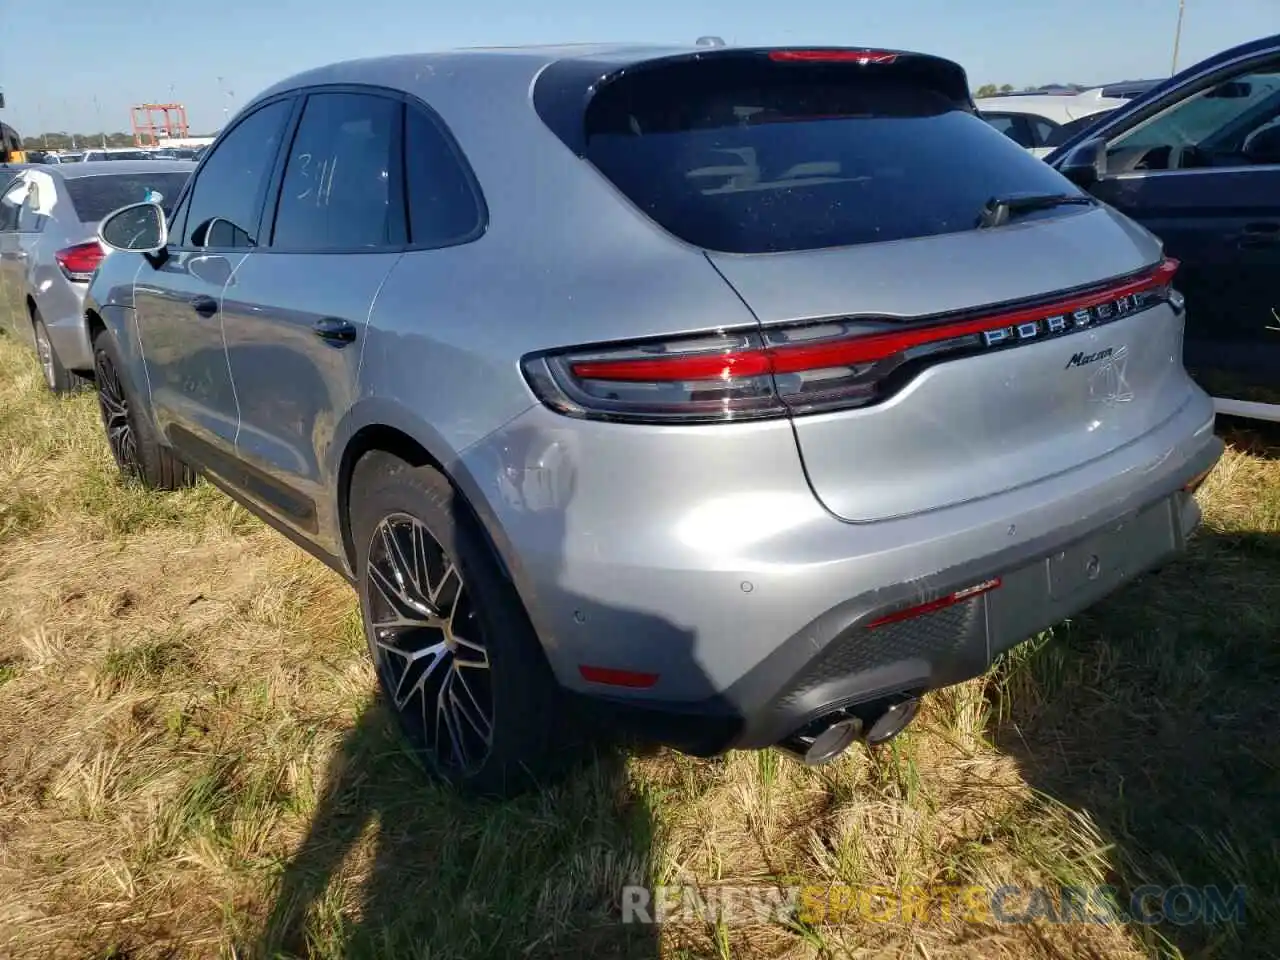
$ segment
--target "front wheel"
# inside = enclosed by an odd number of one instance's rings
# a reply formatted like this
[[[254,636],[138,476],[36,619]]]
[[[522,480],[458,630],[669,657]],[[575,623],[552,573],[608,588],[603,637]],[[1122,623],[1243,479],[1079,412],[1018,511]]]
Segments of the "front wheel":
[[[515,590],[498,569],[476,521],[447,479],[431,468],[414,468],[388,455],[374,454],[360,461],[352,481],[351,526],[356,543],[358,585],[366,633],[380,686],[408,739],[433,774],[472,794],[508,796],[555,779],[579,756],[559,690]]]

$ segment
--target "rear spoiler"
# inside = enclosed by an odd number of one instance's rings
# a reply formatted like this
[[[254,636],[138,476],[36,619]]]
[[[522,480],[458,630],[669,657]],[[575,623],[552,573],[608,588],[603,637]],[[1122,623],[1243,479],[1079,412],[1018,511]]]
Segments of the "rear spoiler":
[[[768,47],[738,48],[700,48],[691,52],[641,59],[626,63],[585,58],[567,58],[552,63],[539,74],[533,89],[533,105],[544,123],[578,156],[586,155],[586,133],[584,119],[589,103],[601,90],[620,79],[703,63],[709,68],[756,65],[776,70],[781,78],[790,70],[820,71],[825,76],[887,75],[934,91],[961,108],[976,113],[965,70],[955,62],[930,55],[894,50],[845,47]]]

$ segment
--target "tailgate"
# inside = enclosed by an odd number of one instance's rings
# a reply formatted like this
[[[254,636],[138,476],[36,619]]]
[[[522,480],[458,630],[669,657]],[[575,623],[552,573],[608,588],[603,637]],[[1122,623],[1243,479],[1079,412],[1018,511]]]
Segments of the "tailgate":
[[[840,249],[749,257],[709,254],[711,260],[757,316],[766,332],[794,321],[822,318],[864,318],[892,331],[936,327],[957,314],[983,325],[988,317],[1002,318],[1014,303],[1022,325],[1040,315],[1024,341],[1013,323],[1011,340],[922,362],[883,389],[884,398],[859,408],[794,416],[796,439],[814,492],[832,513],[847,520],[875,520],[908,515],[997,494],[1076,467],[1136,440],[1175,414],[1191,394],[1181,362],[1182,318],[1165,301],[1093,307],[1084,326],[1063,303],[1107,297],[1108,280],[1142,272],[1160,256],[1155,242],[1106,210],[1097,210],[991,230]]]

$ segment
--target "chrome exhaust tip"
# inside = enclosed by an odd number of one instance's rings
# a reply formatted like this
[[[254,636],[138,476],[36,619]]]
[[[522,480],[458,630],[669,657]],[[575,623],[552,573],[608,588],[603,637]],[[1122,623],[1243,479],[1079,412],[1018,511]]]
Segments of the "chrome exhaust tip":
[[[874,746],[886,743],[900,734],[915,718],[919,710],[920,702],[918,698],[912,697],[889,706],[872,724],[866,736],[867,746]]]
[[[808,766],[817,766],[830,762],[841,755],[862,736],[862,723],[859,718],[845,714],[838,713],[814,722],[781,742],[779,747],[795,756]]]

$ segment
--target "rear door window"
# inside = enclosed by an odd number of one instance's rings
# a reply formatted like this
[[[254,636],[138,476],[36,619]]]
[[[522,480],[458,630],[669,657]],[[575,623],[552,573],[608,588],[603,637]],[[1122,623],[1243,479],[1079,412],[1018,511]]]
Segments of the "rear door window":
[[[271,246],[299,252],[387,247],[405,243],[404,207],[399,188],[401,178],[397,146],[402,103],[389,97],[352,93],[320,93],[308,97],[288,158],[281,184]]]
[[[920,81],[914,72],[890,66],[875,73],[845,65],[708,61],[638,70],[606,84],[589,104],[585,115],[586,157],[628,197],[665,229],[689,243],[714,251],[744,253],[802,250],[932,236],[975,229],[983,206],[995,195],[1078,192],[1067,180],[979,118],[968,106]],[[1081,208],[1062,207],[1046,216],[1068,216]]]
[[[86,177],[70,177],[65,180],[66,189],[78,219],[86,223],[97,223],[109,213],[121,207],[158,198],[162,207],[169,213],[189,175],[185,173],[170,173],[113,175],[107,174]]]
[[[27,185],[24,177],[17,177],[6,183],[0,196],[0,232],[12,232],[17,230],[20,212],[27,193]]]

